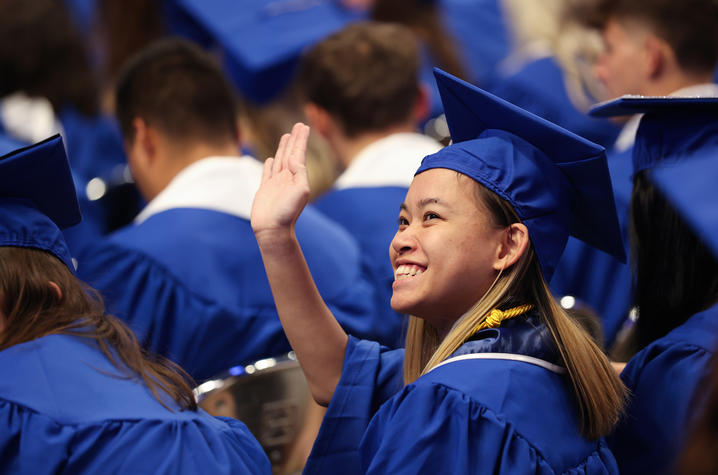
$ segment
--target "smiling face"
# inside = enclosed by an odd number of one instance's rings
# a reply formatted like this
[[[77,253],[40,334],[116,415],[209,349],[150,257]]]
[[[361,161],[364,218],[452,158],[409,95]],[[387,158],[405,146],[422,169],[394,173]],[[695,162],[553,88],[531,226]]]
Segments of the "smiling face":
[[[401,207],[398,230],[390,246],[390,256],[395,274],[391,306],[396,311],[423,318],[431,323],[442,333],[483,296],[495,279],[501,266],[499,258],[503,228],[495,226],[487,209],[479,205],[476,195],[476,184],[472,179],[448,169],[430,169],[416,176]]]

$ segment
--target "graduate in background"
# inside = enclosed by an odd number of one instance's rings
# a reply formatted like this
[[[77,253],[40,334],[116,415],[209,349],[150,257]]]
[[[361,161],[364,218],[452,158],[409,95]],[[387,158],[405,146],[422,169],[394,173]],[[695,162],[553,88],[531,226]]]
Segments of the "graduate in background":
[[[149,202],[133,223],[112,234],[79,256],[78,275],[102,292],[112,312],[127,322],[148,347],[180,363],[197,380],[209,378],[233,366],[284,353],[290,349],[281,328],[249,221],[250,205],[261,178],[261,163],[248,155],[240,157],[235,98],[225,77],[210,56],[191,42],[174,38],[156,43],[134,57],[117,83],[117,113],[125,140],[132,172],[140,190]],[[348,332],[385,341],[394,338],[394,328],[388,328],[374,316],[374,290],[362,272],[358,245],[346,231],[313,209],[298,224],[299,239],[318,278],[321,292]]]
[[[711,0],[692,0],[688,2],[678,2],[671,0],[581,0],[574,2],[577,6],[572,12],[576,19],[602,33],[604,48],[595,65],[595,73],[606,89],[608,99],[626,94],[650,96],[718,96],[718,85],[712,83],[713,72],[718,62],[718,31],[715,27],[715,20],[718,16],[718,2]],[[558,295],[571,294],[588,303],[603,316],[607,342],[610,346],[634,304],[634,297],[631,292],[631,270],[629,266],[573,239],[568,243],[563,257],[557,268],[552,288]],[[632,186],[631,152],[640,116],[634,115],[623,127],[613,148],[608,149],[607,158],[619,220],[626,244],[628,240],[629,210]]]
[[[622,473],[672,473],[673,465],[701,403],[700,390],[708,380],[718,341],[718,264],[710,251],[687,225],[682,217],[648,179],[652,168],[691,161],[693,155],[718,145],[718,98],[620,98],[595,110],[602,115],[634,113],[644,113],[637,134],[632,157],[634,184],[631,202],[631,245],[635,276],[635,292],[638,317],[632,338],[635,354],[622,371],[621,378],[632,393],[626,412],[609,441]],[[692,182],[677,174],[674,178],[682,187],[692,187]]]
[[[294,235],[294,224],[309,196],[303,154],[309,128],[298,123],[281,141],[276,157],[267,160],[252,212],[252,225],[259,244],[282,323],[308,379],[314,398],[329,408],[305,471],[312,473],[376,473],[561,473],[574,470],[589,473],[617,473],[615,462],[603,439],[619,418],[625,391],[604,355],[551,297],[546,283],[570,232],[621,257],[623,252],[602,148],[442,72],[436,74],[454,144],[424,159],[399,211],[399,226],[390,251],[396,277],[393,285],[392,308],[412,315],[405,350],[388,350],[375,343],[346,336],[317,292]]]
[[[197,409],[189,376],[174,363],[142,350],[132,332],[119,320],[106,314],[99,297],[73,274],[70,254],[59,228],[76,224],[81,218],[61,137],[57,136],[0,158],[0,466],[5,473],[228,473],[271,473],[268,458],[244,425],[240,421],[216,419]]]
[[[718,177],[718,146],[704,148],[687,160],[654,169],[647,177],[655,186],[670,205],[680,216],[685,226],[689,227],[708,249],[712,251],[714,262],[718,257],[718,215],[715,211],[718,200],[716,184]],[[692,406],[689,410],[694,425],[690,431],[690,435],[685,441],[681,455],[675,467],[675,473],[690,475],[709,475],[715,473],[718,462],[718,361],[714,359],[710,364],[710,368],[700,368],[701,381],[696,389]],[[717,340],[716,335],[707,335],[706,346],[710,345],[710,338]],[[715,355],[716,347],[705,349]],[[695,348],[692,352],[699,352],[700,348]]]
[[[392,311],[389,305],[393,273],[388,257],[389,244],[396,230],[396,210],[405,196],[415,172],[424,156],[434,153],[442,147],[436,140],[417,132],[418,125],[428,112],[427,94],[419,82],[419,57],[417,45],[411,32],[403,26],[385,23],[364,22],[354,24],[332,35],[307,52],[303,59],[300,80],[307,102],[305,108],[310,124],[330,144],[340,175],[332,187],[314,203],[319,210],[349,231],[358,241],[376,282],[379,298],[377,312],[386,311],[386,323],[394,322],[398,347],[401,336],[401,318]]]

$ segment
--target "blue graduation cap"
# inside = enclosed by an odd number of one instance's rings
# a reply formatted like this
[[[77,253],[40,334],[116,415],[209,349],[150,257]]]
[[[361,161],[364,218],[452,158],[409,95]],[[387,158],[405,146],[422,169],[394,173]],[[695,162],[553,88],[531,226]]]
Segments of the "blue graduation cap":
[[[60,230],[80,222],[81,217],[71,173],[61,136],[57,135],[39,143],[16,150],[0,157],[0,246],[30,247],[45,250],[55,255],[74,271],[70,253]]]
[[[287,86],[294,74],[302,51],[355,20],[364,18],[359,14],[342,7],[339,2],[326,0],[177,0],[178,6],[210,35],[225,53],[225,67],[244,95],[255,103],[264,103],[275,97]]]
[[[537,254],[544,278],[548,283],[570,234],[625,261],[625,253],[619,228],[604,148],[438,69],[435,73],[453,143],[435,154],[425,157],[416,174],[432,168],[449,168],[471,177],[510,203],[528,229],[530,237]]]
[[[640,96],[625,96],[620,98],[602,103],[592,108],[590,114],[598,116],[624,115],[628,110],[631,114],[643,113],[632,152],[634,174],[662,163],[678,162],[704,147],[718,144],[718,97],[684,97],[662,96],[658,97]]]
[[[649,171],[649,177],[673,205],[687,223],[713,252],[718,260],[718,146],[703,148],[679,163],[664,164]]]

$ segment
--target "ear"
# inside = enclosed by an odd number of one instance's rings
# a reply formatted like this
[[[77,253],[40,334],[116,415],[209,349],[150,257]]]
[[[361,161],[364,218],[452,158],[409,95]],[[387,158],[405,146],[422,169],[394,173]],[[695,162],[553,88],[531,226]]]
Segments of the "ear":
[[[412,112],[412,118],[416,124],[420,124],[429,117],[430,111],[430,96],[429,87],[423,83],[418,87],[416,100]]]
[[[332,120],[330,115],[325,109],[314,103],[310,102],[307,102],[304,107],[305,114],[311,128],[320,134],[325,140],[330,135],[330,131],[332,127]]]
[[[664,74],[667,64],[668,56],[672,51],[666,42],[654,35],[650,34],[646,36],[644,43],[644,53],[646,56],[646,60],[645,64],[647,69],[646,72],[648,77],[652,79],[658,78]]]
[[[527,227],[521,223],[513,223],[502,231],[500,237],[500,246],[493,267],[496,271],[507,269],[518,261],[527,249],[529,242],[529,236]]]
[[[50,281],[48,282],[49,286],[55,294],[58,302],[62,301],[63,295],[62,291],[57,283],[53,282],[54,281]]]
[[[145,169],[154,162],[158,152],[157,135],[155,130],[148,126],[144,119],[136,116],[132,121],[133,135],[130,141],[126,143],[128,151],[127,155],[131,165],[136,168],[140,168]]]

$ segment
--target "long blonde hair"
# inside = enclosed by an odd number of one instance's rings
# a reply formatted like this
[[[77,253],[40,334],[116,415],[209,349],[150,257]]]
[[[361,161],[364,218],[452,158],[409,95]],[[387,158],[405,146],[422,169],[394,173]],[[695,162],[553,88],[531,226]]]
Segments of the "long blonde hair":
[[[555,300],[542,276],[537,258],[530,244],[523,256],[514,265],[500,273],[493,285],[454,326],[442,341],[436,330],[428,321],[411,316],[405,344],[404,376],[405,384],[409,384],[447,358],[472,336],[475,328],[484,321],[491,310],[506,304],[509,300],[533,304],[552,335],[567,371],[576,400],[581,423],[581,434],[590,439],[596,439],[609,433],[620,417],[626,398],[626,390],[604,354],[591,338],[561,307]],[[510,205],[483,186],[477,184],[476,198],[479,205],[486,208],[492,216],[495,225],[506,227],[520,220]]]

